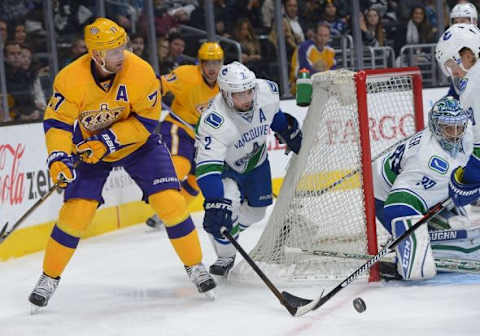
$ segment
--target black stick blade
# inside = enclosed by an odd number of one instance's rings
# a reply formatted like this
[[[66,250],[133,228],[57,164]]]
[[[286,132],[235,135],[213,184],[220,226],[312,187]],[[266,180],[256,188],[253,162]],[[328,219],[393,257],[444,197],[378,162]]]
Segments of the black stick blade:
[[[303,306],[308,304],[313,301],[311,299],[307,299],[296,296],[288,292],[284,291],[282,291],[282,294],[287,302],[292,306],[294,307],[298,307]]]
[[[5,240],[8,235],[9,234],[5,234],[6,231],[8,227],[8,221],[2,228],[0,232],[0,243],[1,243]]]

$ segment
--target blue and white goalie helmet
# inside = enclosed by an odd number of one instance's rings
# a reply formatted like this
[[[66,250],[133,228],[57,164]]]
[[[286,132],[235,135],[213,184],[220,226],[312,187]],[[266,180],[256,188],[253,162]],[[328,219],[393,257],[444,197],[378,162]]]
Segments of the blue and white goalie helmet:
[[[245,66],[236,61],[229,64],[223,66],[220,70],[217,80],[219,87],[228,106],[232,108],[235,106],[232,99],[232,93],[242,92],[257,88],[256,87],[256,77],[254,73]]]
[[[454,23],[454,19],[457,18],[469,18],[471,24],[477,24],[478,19],[478,15],[477,10],[473,4],[469,3],[461,3],[454,6],[450,13],[451,25],[455,24]]]
[[[475,55],[478,60],[480,49],[480,30],[477,26],[470,24],[455,24],[445,31],[441,36],[436,46],[435,55],[437,61],[445,76],[451,77],[451,71],[444,65],[448,60],[452,59],[461,66],[461,62],[460,51],[464,48],[469,48]]]
[[[428,121],[428,125],[430,130],[436,138],[442,148],[454,156],[462,149],[462,142],[469,119],[470,115],[469,112],[462,108],[458,100],[451,96],[445,96],[435,103],[429,112]]]

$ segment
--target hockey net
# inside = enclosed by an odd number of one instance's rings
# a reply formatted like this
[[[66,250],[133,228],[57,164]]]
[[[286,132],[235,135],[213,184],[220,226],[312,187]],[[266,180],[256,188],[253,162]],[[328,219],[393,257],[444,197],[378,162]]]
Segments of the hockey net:
[[[363,264],[366,260],[312,255],[313,250],[345,254],[375,255],[378,251],[378,247],[388,239],[387,234],[381,225],[375,222],[372,176],[372,160],[381,155],[401,140],[423,129],[422,87],[420,71],[416,68],[400,68],[354,72],[344,70],[330,71],[313,75],[313,99],[302,127],[304,136],[301,153],[291,158],[283,184],[271,215],[264,231],[250,255],[269,276],[277,281],[290,283],[323,280],[343,279]],[[243,261],[236,266],[231,275],[233,279],[248,281],[256,278],[248,264]],[[375,266],[370,273],[370,281],[379,280],[378,271]]]

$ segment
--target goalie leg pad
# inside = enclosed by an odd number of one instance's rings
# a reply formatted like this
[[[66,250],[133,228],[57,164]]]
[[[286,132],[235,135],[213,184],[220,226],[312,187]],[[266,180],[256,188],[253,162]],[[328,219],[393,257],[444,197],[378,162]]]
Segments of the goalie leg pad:
[[[396,248],[396,253],[398,261],[397,266],[398,271],[404,280],[419,280],[433,278],[436,274],[436,269],[426,224],[421,226],[401,242]],[[394,218],[392,222],[392,233],[394,238],[399,237],[419,220],[424,216],[421,215]]]
[[[455,230],[438,231],[430,232],[430,236],[434,236],[434,241],[431,242],[434,258],[475,259],[473,260],[480,260],[480,226],[463,229]]]

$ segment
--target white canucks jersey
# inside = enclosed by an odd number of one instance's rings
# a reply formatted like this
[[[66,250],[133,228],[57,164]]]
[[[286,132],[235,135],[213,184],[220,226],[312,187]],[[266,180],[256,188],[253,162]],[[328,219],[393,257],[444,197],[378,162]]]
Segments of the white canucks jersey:
[[[480,90],[480,62],[476,62],[461,82],[462,83],[459,89],[460,93],[460,103],[464,109],[473,109],[473,116],[474,124],[472,128],[473,138],[473,142],[476,146],[480,146],[480,98],[476,96],[479,94]]]
[[[197,127],[196,145],[197,149],[196,160],[196,174],[198,179],[210,174],[221,173],[224,167],[224,163],[238,173],[247,173],[260,165],[267,159],[267,135],[275,114],[279,111],[279,94],[277,84],[267,80],[257,79],[256,96],[253,112],[248,117],[229,107],[225,102],[221,94],[217,94],[208,107],[202,114]]]
[[[451,173],[456,167],[465,165],[472,151],[472,139],[470,125],[466,131],[463,142],[463,151],[457,153],[455,157],[443,149],[429,129],[425,129],[399,145],[391,152],[375,161],[373,168],[374,194],[376,199],[384,201],[388,198],[387,203],[404,204],[414,208],[420,213],[424,213],[435,204],[444,200],[448,197],[448,185]]]

